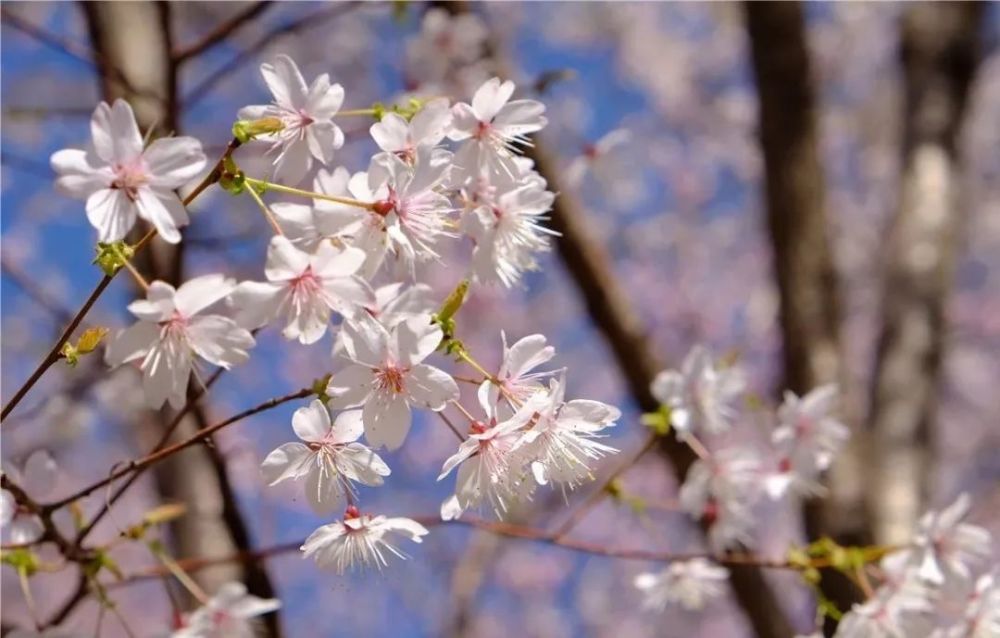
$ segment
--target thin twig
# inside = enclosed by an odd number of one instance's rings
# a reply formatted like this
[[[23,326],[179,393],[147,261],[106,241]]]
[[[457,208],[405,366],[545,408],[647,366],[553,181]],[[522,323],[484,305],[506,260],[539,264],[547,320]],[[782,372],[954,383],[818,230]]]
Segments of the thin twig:
[[[223,42],[234,32],[246,23],[257,17],[273,5],[269,0],[263,0],[252,4],[228,19],[220,23],[200,40],[173,53],[172,57],[175,64],[180,65],[192,58]]]
[[[219,430],[238,421],[273,408],[296,399],[304,398],[313,394],[312,388],[304,388],[293,393],[272,399],[244,411],[206,428],[201,429],[188,438],[173,445],[161,449],[153,454],[128,462],[125,466],[106,477],[78,491],[67,497],[43,506],[44,510],[51,511],[58,509],[74,501],[84,497],[126,475],[139,471],[156,463],[206,439]]]
[[[185,107],[191,107],[205,97],[219,81],[230,75],[238,68],[253,58],[277,38],[287,34],[320,26],[326,21],[344,14],[364,4],[363,2],[348,2],[325,7],[275,29],[265,34],[247,48],[241,52],[215,72],[211,74],[189,92],[183,100]]]

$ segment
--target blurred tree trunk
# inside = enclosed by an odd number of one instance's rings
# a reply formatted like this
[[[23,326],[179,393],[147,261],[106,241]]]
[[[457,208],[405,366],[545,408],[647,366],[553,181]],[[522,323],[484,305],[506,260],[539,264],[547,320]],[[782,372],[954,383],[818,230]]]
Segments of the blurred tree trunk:
[[[840,305],[835,265],[828,239],[825,180],[819,157],[819,130],[817,102],[810,64],[803,7],[800,2],[748,2],[744,4],[759,99],[759,134],[764,158],[767,224],[773,252],[774,269],[779,295],[785,386],[800,396],[821,385],[835,383],[841,388],[841,406],[846,421],[852,424],[852,441],[830,473],[830,499],[812,499],[804,505],[806,534],[811,540],[828,535],[847,545],[868,543],[861,464],[864,437],[848,408],[847,384],[840,354]],[[842,574],[823,573],[822,592],[844,610],[860,598],[860,593]],[[825,630],[833,632],[832,622]]]
[[[908,6],[903,18],[900,53],[905,85],[905,101],[902,176],[898,208],[888,240],[881,329],[871,402],[870,425],[873,437],[873,473],[868,505],[878,543],[905,543],[924,508],[931,486],[931,439],[945,329],[945,308],[952,281],[956,250],[961,229],[959,163],[956,142],[978,56],[977,38],[983,6],[979,3],[921,3]]]
[[[177,66],[171,57],[172,43],[169,3],[163,2],[84,2],[83,7],[98,65],[103,98],[108,101],[123,97],[131,104],[142,132],[155,128],[156,136],[178,134],[180,116],[177,89]],[[208,445],[189,448],[160,464],[154,469],[157,485],[164,501],[185,503],[187,514],[175,522],[171,528],[174,551],[181,557],[223,557],[249,548],[249,532],[239,512],[222,457],[209,440]],[[244,581],[252,594],[273,598],[274,591],[263,565],[230,563],[211,567],[191,575],[210,594],[227,581]],[[140,267],[151,278],[179,285],[183,277],[183,244],[173,245],[156,240],[136,258]],[[186,438],[209,423],[203,406],[196,406],[175,432],[172,441]],[[170,419],[165,410],[154,416],[154,440],[158,438]],[[269,614],[265,620],[270,635],[280,635],[277,614]]]

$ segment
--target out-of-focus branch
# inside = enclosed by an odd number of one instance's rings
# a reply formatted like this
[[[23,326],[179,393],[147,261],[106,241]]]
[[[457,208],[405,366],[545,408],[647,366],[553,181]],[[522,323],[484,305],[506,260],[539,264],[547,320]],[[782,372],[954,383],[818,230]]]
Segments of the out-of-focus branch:
[[[935,416],[938,379],[944,344],[946,300],[950,289],[961,224],[959,162],[956,140],[978,58],[978,32],[984,8],[981,3],[922,3],[909,5],[902,20],[901,57],[905,86],[903,169],[899,206],[889,237],[881,327],[870,414],[874,460],[868,505],[877,541],[906,538],[922,511],[930,489],[932,424]]]
[[[817,104],[806,39],[804,11],[801,2],[748,2],[744,4],[760,108],[759,134],[764,158],[767,226],[773,252],[774,270],[779,296],[785,387],[801,395],[820,385],[838,383],[844,392],[848,384],[843,382],[839,340],[840,307],[835,267],[828,240],[824,175],[820,165]],[[849,543],[865,543],[863,483],[859,466],[861,439],[856,432],[850,447],[843,453],[831,475],[831,498],[806,502],[805,519],[808,536],[813,539],[828,535]],[[822,582],[823,593],[841,608],[848,608],[861,594],[848,580],[838,573],[826,573]]]
[[[660,407],[651,393],[650,385],[661,367],[655,361],[641,324],[625,291],[619,286],[604,250],[587,235],[581,208],[569,193],[559,187],[555,162],[538,142],[527,154],[535,163],[536,170],[547,180],[550,190],[560,193],[553,206],[550,226],[562,235],[556,243],[560,255],[584,300],[590,318],[606,338],[634,400],[643,411],[652,412]],[[733,594],[759,638],[788,638],[793,632],[773,590],[758,568],[752,565],[735,565],[730,570]],[[671,437],[660,438],[660,451],[670,462],[676,476],[681,482],[696,457],[690,448]]]
[[[262,0],[253,3],[220,24],[198,41],[186,47],[181,48],[173,53],[173,58],[176,64],[182,64],[189,59],[195,57],[226,40],[230,35],[242,26],[254,20],[274,4],[269,0]]]
[[[178,67],[172,56],[172,35],[170,7],[168,2],[143,3],[84,3],[83,7],[99,67],[103,95],[108,101],[121,97],[131,102],[141,128],[149,130],[155,127],[159,134],[178,132],[181,120],[178,93]],[[174,521],[172,539],[179,554],[249,551],[246,527],[234,503],[224,502],[231,495],[225,475],[226,469],[220,458],[203,447],[169,455],[169,460],[157,466],[154,477],[164,500],[184,502],[191,514]],[[243,580],[252,594],[272,598],[274,591],[262,566],[251,573],[237,565],[230,565],[199,574],[200,586],[212,592],[227,581]],[[144,268],[152,277],[178,286],[184,277],[182,247],[159,242],[143,255]],[[191,417],[181,419],[176,426],[176,436],[187,442],[207,419],[203,405],[195,403],[191,409]],[[270,636],[281,635],[278,615],[272,614],[265,621]],[[153,420],[154,427],[162,432],[168,426],[169,416],[161,412]],[[176,444],[160,450],[183,449],[188,445]]]
[[[549,190],[559,193],[551,210],[550,227],[561,234],[556,243],[559,255],[582,296],[590,319],[604,335],[631,395],[640,409],[649,412],[657,411],[660,407],[649,387],[661,368],[654,356],[641,321],[625,290],[618,283],[609,258],[601,245],[590,238],[587,232],[584,209],[566,189],[560,188],[556,161],[546,150],[541,140],[535,139],[525,154],[534,162],[535,169],[546,180]],[[736,600],[759,638],[786,638],[792,636],[792,629],[772,589],[759,569],[752,565],[735,565],[730,571],[730,580]],[[672,437],[662,437],[660,441],[660,451],[669,462],[678,481],[682,481],[696,458],[691,448]],[[489,48],[500,75],[508,75],[506,62],[497,42],[492,42]],[[469,12],[468,3],[461,0],[437,3],[453,14]]]

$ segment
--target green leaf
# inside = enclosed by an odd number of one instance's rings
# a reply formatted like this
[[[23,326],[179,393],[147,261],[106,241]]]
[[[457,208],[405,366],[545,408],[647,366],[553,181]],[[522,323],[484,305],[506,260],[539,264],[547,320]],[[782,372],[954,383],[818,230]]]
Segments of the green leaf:
[[[96,251],[97,255],[92,263],[96,264],[107,276],[114,276],[124,265],[125,261],[130,260],[134,253],[134,249],[122,240],[110,243],[98,242]]]

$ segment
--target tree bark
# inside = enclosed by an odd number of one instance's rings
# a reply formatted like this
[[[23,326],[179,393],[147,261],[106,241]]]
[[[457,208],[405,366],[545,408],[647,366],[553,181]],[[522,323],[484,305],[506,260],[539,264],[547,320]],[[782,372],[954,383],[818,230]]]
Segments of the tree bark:
[[[977,36],[984,5],[977,3],[924,3],[909,5],[903,18],[900,54],[905,86],[903,166],[899,204],[888,241],[881,328],[871,400],[870,425],[873,438],[873,471],[868,505],[878,543],[905,543],[926,504],[931,485],[932,427],[936,409],[937,387],[946,329],[945,308],[951,285],[961,226],[959,159],[956,142],[978,58]]]
[[[103,97],[108,102],[121,97],[131,104],[142,132],[155,128],[157,136],[179,133],[180,116],[177,86],[177,67],[171,55],[172,41],[169,4],[165,2],[86,2],[81,4],[85,13],[99,71]],[[179,502],[187,505],[187,514],[171,524],[172,543],[177,556],[224,556],[250,549],[248,529],[240,513],[226,472],[225,461],[209,441],[208,446],[197,446],[180,453],[156,467],[155,477],[162,499],[167,502]],[[274,597],[274,589],[262,564],[223,564],[199,572],[192,577],[208,592],[215,592],[225,581],[244,581],[250,593],[267,598]],[[178,286],[183,280],[183,244],[173,245],[154,240],[137,258],[140,267],[152,277]],[[208,420],[203,407],[197,405],[176,430],[172,440],[186,439]],[[277,613],[264,617],[269,636],[281,635]],[[157,438],[171,418],[165,410],[152,419]]]
[[[801,395],[821,385],[834,383],[840,387],[842,412],[848,424],[858,423],[848,412],[845,395],[848,388],[840,352],[840,306],[836,269],[828,238],[825,179],[819,158],[818,108],[808,51],[803,6],[798,2],[748,2],[744,4],[759,102],[759,133],[764,160],[767,228],[771,243],[780,304],[779,308],[784,374],[783,387]],[[803,504],[806,533],[811,540],[827,535],[845,544],[865,544],[869,539],[864,513],[864,483],[859,480],[864,436],[854,427],[851,441],[830,473],[830,499],[812,499]],[[861,593],[841,574],[825,571],[821,584],[823,594],[844,610],[861,598]],[[829,635],[835,627],[832,621],[825,629]]]

